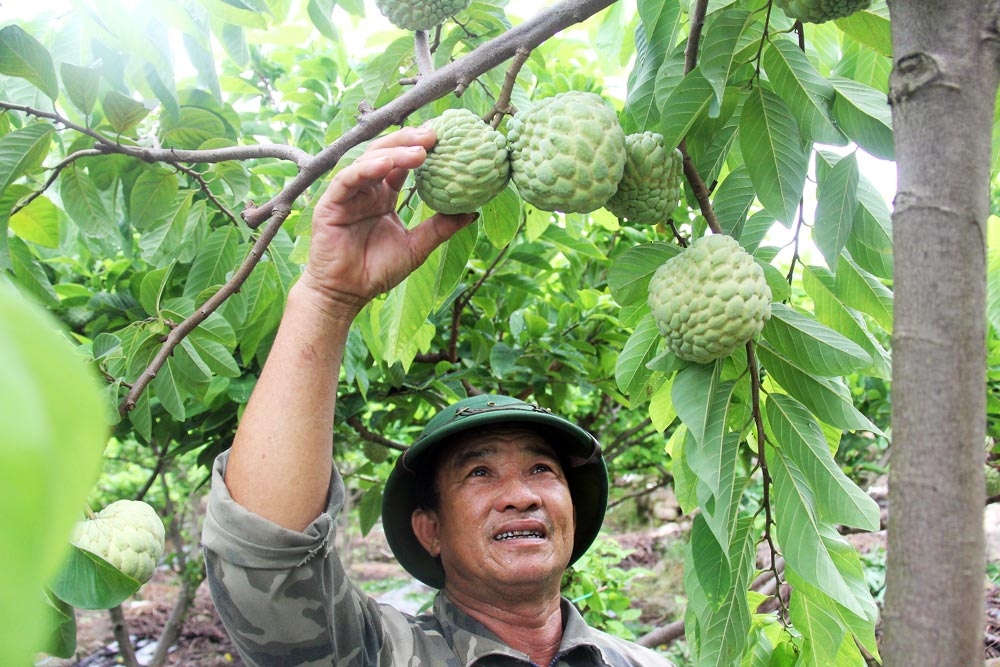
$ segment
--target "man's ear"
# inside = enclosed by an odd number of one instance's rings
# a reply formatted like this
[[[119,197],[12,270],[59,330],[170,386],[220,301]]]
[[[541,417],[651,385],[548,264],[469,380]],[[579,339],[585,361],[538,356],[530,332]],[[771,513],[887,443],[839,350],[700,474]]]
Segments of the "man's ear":
[[[433,510],[421,509],[415,509],[411,516],[411,526],[415,535],[423,547],[431,556],[436,557],[440,554],[440,548],[438,534],[438,520],[436,514]]]

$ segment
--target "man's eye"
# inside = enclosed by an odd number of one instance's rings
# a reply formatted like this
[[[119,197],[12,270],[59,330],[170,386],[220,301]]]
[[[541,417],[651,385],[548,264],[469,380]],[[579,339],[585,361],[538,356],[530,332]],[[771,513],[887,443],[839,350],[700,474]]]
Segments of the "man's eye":
[[[543,472],[549,472],[554,469],[548,464],[540,463],[535,466],[534,470],[536,473]]]
[[[471,470],[469,474],[470,477],[482,477],[487,475],[488,473],[486,469],[481,467],[478,467]]]

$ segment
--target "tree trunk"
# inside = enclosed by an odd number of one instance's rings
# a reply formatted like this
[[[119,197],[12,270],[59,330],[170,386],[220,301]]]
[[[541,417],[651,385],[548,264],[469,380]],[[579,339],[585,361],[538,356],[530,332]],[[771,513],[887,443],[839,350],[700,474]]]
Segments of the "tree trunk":
[[[983,531],[985,414],[986,223],[989,211],[991,140],[994,102],[998,83],[996,55],[996,3],[977,0],[923,2],[897,0],[890,2],[894,63],[890,86],[898,175],[893,222],[894,232],[893,439],[890,473],[888,574],[882,655],[886,666],[983,665],[985,539]]]

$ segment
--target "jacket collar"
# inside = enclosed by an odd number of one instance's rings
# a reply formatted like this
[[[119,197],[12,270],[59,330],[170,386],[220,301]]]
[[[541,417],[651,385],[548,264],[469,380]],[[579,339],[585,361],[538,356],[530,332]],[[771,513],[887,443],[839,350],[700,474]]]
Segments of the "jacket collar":
[[[488,656],[503,656],[515,659],[526,665],[531,664],[527,655],[506,645],[490,630],[481,623],[459,609],[442,593],[437,594],[434,604],[434,613],[440,624],[443,635],[464,667],[471,667]],[[601,656],[599,635],[589,627],[579,612],[566,598],[561,600],[561,610],[563,622],[563,634],[557,658],[578,651],[588,655],[587,661],[578,664],[602,667],[606,665]]]

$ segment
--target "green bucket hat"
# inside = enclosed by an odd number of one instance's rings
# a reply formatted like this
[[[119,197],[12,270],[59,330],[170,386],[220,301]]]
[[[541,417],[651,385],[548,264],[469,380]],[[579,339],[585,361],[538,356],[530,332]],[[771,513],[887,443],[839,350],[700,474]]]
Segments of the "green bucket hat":
[[[414,442],[397,460],[386,482],[382,502],[382,524],[389,546],[400,565],[419,581],[438,589],[444,587],[445,575],[440,559],[432,556],[423,548],[412,529],[411,516],[418,503],[417,492],[419,475],[435,474],[432,470],[423,470],[422,466],[435,446],[457,434],[487,426],[515,424],[529,427],[540,432],[566,464],[565,472],[576,514],[576,525],[571,564],[584,554],[599,533],[606,510],[608,494],[608,478],[606,465],[599,442],[586,430],[546,409],[509,396],[497,395],[476,395],[462,400],[444,409],[432,418]]]

